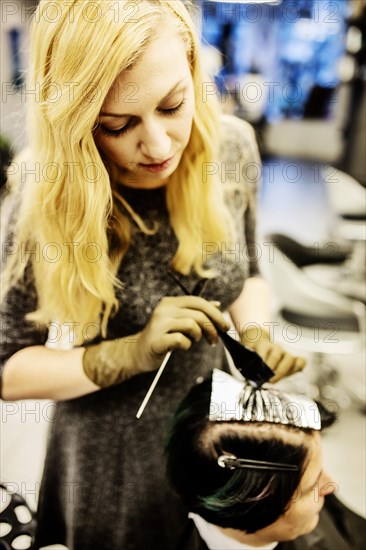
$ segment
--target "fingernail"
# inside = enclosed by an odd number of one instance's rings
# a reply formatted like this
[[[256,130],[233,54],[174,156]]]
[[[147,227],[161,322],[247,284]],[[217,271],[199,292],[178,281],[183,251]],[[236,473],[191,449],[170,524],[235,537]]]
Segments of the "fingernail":
[[[217,307],[221,306],[221,302],[219,301],[211,301],[211,305],[212,304]]]

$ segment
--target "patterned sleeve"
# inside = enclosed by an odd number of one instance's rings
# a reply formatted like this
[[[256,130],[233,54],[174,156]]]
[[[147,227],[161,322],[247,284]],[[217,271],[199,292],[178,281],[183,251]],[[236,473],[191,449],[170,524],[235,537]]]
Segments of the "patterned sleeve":
[[[236,220],[239,231],[245,231],[243,236],[246,255],[249,261],[249,276],[255,276],[259,274],[258,258],[261,256],[258,252],[258,242],[256,238],[256,212],[258,191],[261,174],[261,162],[254,131],[250,124],[234,116],[224,115],[222,119],[222,137],[221,156],[222,160],[221,173],[224,184],[224,192],[230,209],[238,219]]]
[[[26,320],[26,314],[35,310],[37,306],[37,295],[34,283],[31,266],[28,264],[23,276],[5,295],[1,297],[0,314],[1,344],[0,342],[0,366],[1,370],[6,361],[16,352],[26,347],[36,345],[43,345],[47,338],[47,330],[34,323]],[[3,216],[2,223],[7,219],[7,227],[2,232],[3,236],[2,243],[2,269],[4,268],[6,261],[7,254],[12,250],[13,239],[12,239],[14,220],[13,212],[17,210],[13,201],[7,197],[3,206],[12,211],[8,214],[4,213],[4,209],[2,209]]]

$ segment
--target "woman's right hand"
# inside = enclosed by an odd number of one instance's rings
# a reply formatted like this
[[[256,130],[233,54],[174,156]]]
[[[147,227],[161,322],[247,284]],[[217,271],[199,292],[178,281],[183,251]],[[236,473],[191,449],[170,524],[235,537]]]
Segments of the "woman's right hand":
[[[198,342],[203,336],[212,346],[218,342],[218,336],[215,325],[225,331],[229,330],[230,325],[218,308],[220,302],[210,302],[200,297],[194,296],[181,296],[177,297],[166,297],[161,300],[155,309],[147,325],[139,335],[138,345],[136,349],[136,366],[143,371],[149,371],[158,368],[164,356],[168,351],[176,349],[188,350],[194,342]]]
[[[84,373],[97,385],[101,387],[107,387],[121,382],[139,373],[153,371],[159,367],[164,356],[169,350],[180,349],[188,350],[194,341],[199,341],[203,336],[211,344],[217,343],[218,337],[215,325],[226,331],[231,327],[218,308],[219,302],[210,302],[200,297],[194,296],[180,296],[178,297],[165,297],[159,302],[145,328],[138,334],[130,337],[101,342],[100,344],[86,348],[83,359]]]

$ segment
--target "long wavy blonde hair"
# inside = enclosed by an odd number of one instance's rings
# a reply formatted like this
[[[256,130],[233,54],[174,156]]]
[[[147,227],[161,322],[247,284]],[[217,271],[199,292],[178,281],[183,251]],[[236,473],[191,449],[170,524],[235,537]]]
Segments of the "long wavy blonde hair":
[[[38,309],[27,316],[31,320],[46,324],[54,321],[75,323],[78,343],[82,341],[82,327],[91,322],[100,322],[103,335],[112,310],[119,306],[114,292],[122,284],[115,275],[131,240],[130,220],[116,207],[121,201],[144,232],[148,230],[119,193],[115,169],[103,162],[93,138],[93,131],[107,93],[121,72],[133,66],[162,24],[162,18],[175,26],[185,43],[196,93],[196,107],[190,139],[179,165],[167,186],[167,202],[171,223],[179,243],[171,267],[185,275],[193,269],[200,274],[205,272],[202,263],[202,242],[221,242],[227,238],[227,221],[220,181],[214,177],[202,178],[202,167],[217,159],[219,136],[218,112],[214,96],[202,97],[205,76],[201,68],[193,21],[183,3],[175,0],[142,0],[136,1],[94,0],[49,2],[41,0],[35,13],[31,33],[31,59],[28,87],[36,92],[29,110],[28,130],[32,165],[38,167],[39,177],[26,178],[19,193],[21,197],[13,243],[24,243],[10,258],[4,276],[4,289],[11,287],[23,274],[27,261],[32,263],[38,297]],[[24,250],[36,247],[41,253],[24,256]]]

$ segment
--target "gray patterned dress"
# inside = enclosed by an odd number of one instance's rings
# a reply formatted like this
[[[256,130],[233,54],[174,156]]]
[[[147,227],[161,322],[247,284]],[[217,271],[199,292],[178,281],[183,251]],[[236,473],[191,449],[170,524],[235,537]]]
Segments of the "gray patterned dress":
[[[134,417],[156,373],[139,375],[117,386],[75,399],[57,402],[54,420],[51,426],[39,503],[37,545],[64,543],[69,549],[128,550],[173,550],[186,521],[186,514],[165,481],[164,438],[167,422],[179,401],[198,378],[223,365],[224,357],[222,346],[213,347],[202,341],[193,345],[189,351],[174,351],[162,377],[141,419]],[[109,323],[108,338],[134,334],[143,328],[162,297],[183,294],[167,273],[178,243],[169,224],[164,189],[140,190],[123,187],[122,194],[145,222],[159,221],[158,234],[149,236],[134,228],[132,244],[119,270],[119,277],[124,283],[119,312]],[[245,123],[232,117],[224,117],[220,169],[226,197],[238,232],[236,247],[232,252],[222,246],[211,262],[217,269],[220,275],[208,283],[203,297],[221,301],[223,309],[228,307],[241,292],[245,278],[257,273],[256,261],[247,259],[250,244],[254,242],[256,189],[255,171],[259,165],[258,154],[252,129]],[[37,298],[29,268],[25,279],[8,293],[2,311],[4,334],[1,356],[2,364],[20,348],[45,343],[47,335],[34,329],[24,318],[25,313],[35,308]],[[195,274],[180,278],[188,288],[193,288],[198,278]]]

